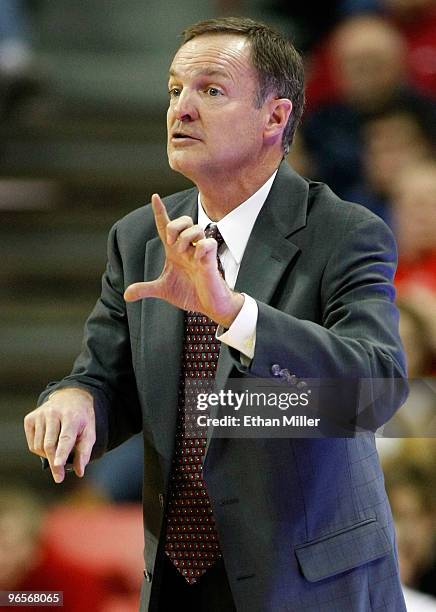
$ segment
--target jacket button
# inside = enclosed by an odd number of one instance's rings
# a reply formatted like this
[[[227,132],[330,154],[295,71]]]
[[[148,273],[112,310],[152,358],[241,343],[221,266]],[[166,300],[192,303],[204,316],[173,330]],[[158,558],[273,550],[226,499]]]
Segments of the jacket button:
[[[158,495],[160,507],[163,509],[164,507],[164,495],[162,493],[158,493],[160,494]]]
[[[143,573],[144,575],[144,577],[147,582],[151,582],[152,578],[152,573],[144,569]]]

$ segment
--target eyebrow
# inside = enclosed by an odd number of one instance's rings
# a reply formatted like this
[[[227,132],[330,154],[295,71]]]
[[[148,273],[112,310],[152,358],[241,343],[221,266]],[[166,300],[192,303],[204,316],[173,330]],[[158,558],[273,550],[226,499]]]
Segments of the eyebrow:
[[[194,79],[203,76],[220,76],[228,80],[232,80],[230,75],[226,71],[215,68],[209,67],[204,67],[194,71],[193,73]],[[178,77],[177,73],[174,69],[170,68],[169,73],[169,77]]]

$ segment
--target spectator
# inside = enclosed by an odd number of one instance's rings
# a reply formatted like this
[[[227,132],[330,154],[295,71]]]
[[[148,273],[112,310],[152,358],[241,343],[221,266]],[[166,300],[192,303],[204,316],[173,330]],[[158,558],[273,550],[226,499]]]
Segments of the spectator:
[[[399,262],[396,277],[396,285],[402,296],[407,295],[409,300],[418,287],[436,294],[436,162],[429,162],[417,164],[407,170],[403,170],[398,177],[393,189],[393,223],[397,238],[399,253]]]
[[[406,49],[404,67],[408,82],[424,94],[436,98],[436,5],[434,0],[342,0],[339,7],[339,16],[345,20],[349,17],[371,15],[383,17],[401,33]],[[338,82],[330,51],[331,40],[329,35],[321,38],[318,44],[313,50],[309,59],[309,69],[307,92],[311,108],[315,108],[321,103],[338,97]]]
[[[381,6],[385,13],[397,26],[404,36],[407,46],[407,67],[410,82],[423,92],[431,95],[436,98],[436,4],[434,0],[379,0]]]
[[[309,108],[315,110],[319,105],[340,101],[352,87],[359,87],[357,69],[361,67],[364,81],[369,88],[369,92],[372,96],[375,89],[386,88],[386,84],[397,85],[399,79],[403,80],[404,62],[406,51],[405,42],[398,30],[387,22],[383,17],[375,15],[357,15],[344,18],[330,34],[327,38],[321,40],[317,48],[309,58],[309,68],[307,80],[307,97]],[[352,70],[350,86],[346,81]],[[372,68],[375,63],[377,67],[376,72]]]
[[[404,445],[402,450],[397,456],[386,462],[384,470],[387,489],[396,525],[398,542],[400,571],[402,581],[406,586],[436,596],[435,525],[434,520],[436,483],[434,481],[434,465],[426,465],[407,458],[407,445]]]
[[[397,105],[367,119],[362,128],[362,179],[354,184],[344,195],[347,200],[358,202],[366,206],[391,225],[391,214],[390,205],[392,186],[405,168],[413,163],[430,158],[434,149],[435,139],[432,134],[432,126],[427,118],[422,116],[412,107],[405,107],[401,105]]]
[[[436,104],[407,86],[404,70],[405,52],[404,42],[398,31],[381,17],[369,16],[346,19],[335,31],[331,43],[331,60],[338,77],[340,96],[307,115],[302,126],[302,132],[308,151],[312,156],[315,164],[316,178],[330,183],[342,197],[362,175],[361,143],[361,129],[368,117],[395,104],[414,109],[422,116],[427,117],[428,125],[435,125]]]
[[[431,376],[434,372],[436,352],[436,346],[432,337],[432,322],[410,303],[406,301],[399,301],[400,321],[400,333],[406,355],[409,381],[409,395],[405,403],[383,429],[377,433],[384,438],[378,440],[378,448],[380,456],[385,457],[397,452],[405,438],[417,438],[436,435],[436,401],[435,391]]]
[[[431,375],[432,369],[436,354],[436,348],[433,343],[428,325],[427,319],[421,316],[420,312],[416,310],[413,306],[406,301],[399,301],[398,304],[400,312],[400,333],[407,359],[408,371],[408,375],[410,379],[414,379]]]

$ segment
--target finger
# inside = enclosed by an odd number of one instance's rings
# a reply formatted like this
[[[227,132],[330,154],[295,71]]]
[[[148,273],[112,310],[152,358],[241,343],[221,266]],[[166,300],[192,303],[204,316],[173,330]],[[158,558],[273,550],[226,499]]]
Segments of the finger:
[[[58,440],[57,450],[54,458],[52,471],[55,482],[62,482],[65,475],[65,464],[70,453],[75,445],[77,437],[77,432],[71,423],[63,423]]]
[[[171,246],[179,240],[182,232],[188,228],[193,227],[193,220],[188,216],[183,216],[169,222],[166,228],[166,240],[167,244]]]
[[[146,282],[140,282],[132,284],[125,290],[124,294],[124,298],[126,302],[132,302],[149,297],[153,297],[162,298],[161,285],[159,280],[154,281]]]
[[[35,422],[33,413],[26,415],[24,419],[24,428],[26,439],[28,446],[29,450],[33,452],[34,444],[35,426]]]
[[[195,246],[200,240],[204,239],[204,230],[198,225],[194,225],[188,228],[181,232],[178,238],[177,243],[177,252],[183,253],[193,246]]]
[[[35,431],[33,443],[33,452],[41,456],[45,457],[44,447],[45,427],[45,419],[41,416],[36,416],[35,421]]]
[[[217,257],[217,242],[212,238],[206,238],[197,242],[195,249],[194,255],[194,259],[199,262],[203,266],[212,266],[218,270]]]
[[[56,452],[61,425],[59,419],[52,417],[46,424],[46,428],[44,440],[44,447],[45,455],[49,462],[53,474],[53,465]]]
[[[162,242],[166,243],[166,228],[170,220],[167,213],[165,206],[158,194],[153,194],[151,202],[157,229]]]
[[[75,449],[73,466],[76,476],[83,477],[85,472],[85,468],[89,463],[91,454],[95,441],[95,431],[91,428],[85,428],[79,440],[76,444]]]

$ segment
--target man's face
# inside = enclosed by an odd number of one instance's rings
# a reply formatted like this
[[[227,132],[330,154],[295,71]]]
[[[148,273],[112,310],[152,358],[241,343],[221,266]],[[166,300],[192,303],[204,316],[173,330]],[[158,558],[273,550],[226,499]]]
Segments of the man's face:
[[[195,182],[208,177],[224,177],[254,166],[263,144],[263,130],[266,119],[265,105],[261,108],[256,108],[256,96],[258,88],[257,74],[251,63],[250,54],[250,45],[244,37],[231,34],[210,34],[197,37],[182,46],[176,54],[170,68],[169,87],[170,101],[167,116],[168,142],[167,150],[170,166]]]

